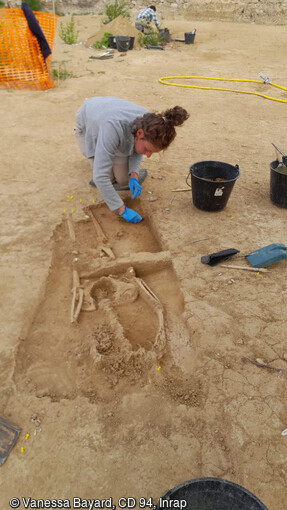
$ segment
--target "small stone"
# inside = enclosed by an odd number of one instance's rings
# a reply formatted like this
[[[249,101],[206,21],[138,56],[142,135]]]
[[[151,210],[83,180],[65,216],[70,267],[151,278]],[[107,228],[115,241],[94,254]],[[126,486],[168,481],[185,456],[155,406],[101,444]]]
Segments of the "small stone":
[[[264,360],[260,358],[256,358],[256,362],[259,363],[264,364]]]

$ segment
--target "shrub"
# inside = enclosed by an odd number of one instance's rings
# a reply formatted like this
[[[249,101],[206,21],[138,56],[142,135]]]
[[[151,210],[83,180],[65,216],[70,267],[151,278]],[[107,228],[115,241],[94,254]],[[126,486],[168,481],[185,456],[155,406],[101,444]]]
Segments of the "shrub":
[[[40,11],[42,10],[42,6],[40,2],[40,0],[26,0],[26,2],[33,11]]]
[[[121,15],[122,16],[130,19],[130,15],[128,11],[128,5],[125,0],[114,0],[116,1],[112,4],[107,4],[105,11],[105,13],[110,21],[111,21]]]
[[[103,38],[99,41],[95,41],[92,46],[97,49],[101,49],[106,48],[109,46],[109,36],[113,35],[105,31]]]
[[[78,35],[78,31],[76,30],[74,17],[72,14],[71,21],[65,24],[65,25],[61,22],[60,24],[59,35],[62,40],[67,44],[73,44],[77,41]]]
[[[152,32],[148,34],[146,34],[140,33],[138,39],[140,46],[145,46],[149,45],[156,46],[163,43],[164,38],[162,34],[160,34],[157,32]]]

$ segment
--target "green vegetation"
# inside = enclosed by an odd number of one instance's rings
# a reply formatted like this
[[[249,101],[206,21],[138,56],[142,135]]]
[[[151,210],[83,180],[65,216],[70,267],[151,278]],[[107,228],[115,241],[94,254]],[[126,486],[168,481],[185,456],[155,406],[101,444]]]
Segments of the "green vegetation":
[[[107,5],[105,9],[105,13],[108,18],[109,22],[121,15],[122,16],[126,18],[130,18],[130,15],[128,10],[129,8],[128,3],[124,0],[114,0],[116,1],[112,4],[107,4]]]
[[[5,6],[5,2],[1,0],[0,1],[0,8],[4,8]]]
[[[71,19],[72,20],[64,25],[62,22],[60,23],[59,34],[60,37],[65,43],[70,45],[75,43],[77,40],[78,36],[78,32],[75,25],[74,15],[72,15]]]
[[[107,32],[105,32],[103,38],[99,41],[95,41],[92,46],[96,49],[104,49],[109,47],[109,36],[113,35]]]
[[[58,68],[59,69],[53,69],[52,72],[53,78],[59,80],[66,80],[66,79],[74,77],[73,73],[70,72],[66,70],[65,65],[64,67],[61,63]]]
[[[146,34],[140,33],[138,39],[140,46],[145,46],[149,45],[156,46],[162,44],[164,40],[163,34],[159,34],[158,32],[152,32],[148,34]]]
[[[40,0],[25,0],[26,2],[30,7],[33,11],[40,11],[42,10],[42,6],[41,5]]]

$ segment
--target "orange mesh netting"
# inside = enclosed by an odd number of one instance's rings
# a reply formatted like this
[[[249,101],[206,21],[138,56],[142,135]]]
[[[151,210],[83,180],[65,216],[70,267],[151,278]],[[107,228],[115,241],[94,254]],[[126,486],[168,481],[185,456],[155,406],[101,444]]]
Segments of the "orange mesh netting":
[[[29,28],[25,15],[21,9],[2,8],[0,11],[0,87],[13,88],[26,88],[42,90],[54,87],[54,83],[49,74],[51,63],[51,55],[45,60],[40,50],[38,41]],[[57,16],[53,14],[33,11],[49,45],[52,50],[57,20]]]

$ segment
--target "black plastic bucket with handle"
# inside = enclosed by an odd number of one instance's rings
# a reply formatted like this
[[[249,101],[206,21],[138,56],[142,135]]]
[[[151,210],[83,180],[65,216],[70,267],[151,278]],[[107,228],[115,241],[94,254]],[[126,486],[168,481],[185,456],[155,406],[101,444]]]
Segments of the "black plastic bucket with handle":
[[[226,205],[236,180],[240,177],[240,173],[238,165],[234,166],[230,164],[218,161],[201,161],[190,166],[192,194],[193,204],[199,209],[207,211],[221,211]]]
[[[116,38],[117,37],[112,35],[108,37],[109,44],[109,48],[111,48],[116,49],[117,47]]]
[[[198,479],[189,480],[165,492],[157,504],[156,508],[178,508],[190,510],[268,510],[266,506],[253,494],[243,487],[233,482],[217,478],[196,478]]]
[[[129,50],[130,49],[131,39],[129,36],[117,36],[116,38],[116,42],[117,50],[120,52],[124,52]]]
[[[276,160],[270,163],[270,198],[273,203],[280,207],[287,208],[287,166],[286,166]]]
[[[197,34],[190,32],[188,32],[184,34],[185,38],[184,40],[185,44],[192,44],[194,43],[195,35]]]
[[[123,39],[119,40],[120,48],[119,52],[120,51],[132,50],[134,45],[135,37],[124,36],[124,44],[124,47],[122,44],[122,40]],[[108,37],[109,43],[109,48],[112,48],[117,49],[117,39],[123,36],[113,36],[113,35]],[[128,44],[127,43],[126,39],[129,39]]]

